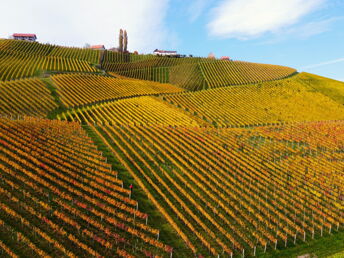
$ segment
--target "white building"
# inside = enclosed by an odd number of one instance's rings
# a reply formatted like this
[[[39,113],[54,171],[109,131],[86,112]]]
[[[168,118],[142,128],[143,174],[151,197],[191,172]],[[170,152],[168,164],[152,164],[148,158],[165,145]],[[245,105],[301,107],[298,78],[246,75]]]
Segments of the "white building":
[[[153,54],[159,56],[178,56],[177,51],[169,51],[161,50],[155,49],[157,50],[154,50]]]

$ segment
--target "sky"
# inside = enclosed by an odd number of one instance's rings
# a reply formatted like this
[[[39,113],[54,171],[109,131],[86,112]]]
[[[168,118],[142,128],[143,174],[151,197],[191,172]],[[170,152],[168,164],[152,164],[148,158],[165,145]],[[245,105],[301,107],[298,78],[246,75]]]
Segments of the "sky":
[[[210,53],[214,53],[216,57],[228,56],[232,59],[263,63],[277,64],[293,67],[300,71],[304,71],[344,81],[344,0],[125,0],[26,0],[13,0],[2,2],[0,20],[0,37],[5,38],[14,33],[36,33],[39,42],[68,46],[84,47],[86,43],[93,45],[102,43],[108,48],[118,46],[118,33],[120,28],[126,29],[129,37],[128,50],[143,53],[151,53],[154,49],[175,50],[182,54],[192,54],[196,56],[206,56]]]

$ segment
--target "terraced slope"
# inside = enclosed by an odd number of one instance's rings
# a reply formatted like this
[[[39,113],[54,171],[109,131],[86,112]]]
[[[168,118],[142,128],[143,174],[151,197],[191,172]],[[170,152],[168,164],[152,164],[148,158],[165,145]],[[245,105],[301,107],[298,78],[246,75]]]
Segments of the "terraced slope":
[[[133,79],[119,79],[111,77],[107,77],[98,75],[82,74],[63,74],[57,75],[51,77],[57,88],[57,91],[61,98],[61,100],[66,107],[71,107],[83,105],[91,103],[114,99],[144,95],[150,95],[162,93],[176,93],[184,91],[180,88],[170,84],[163,84],[155,82],[135,80]]]
[[[272,82],[268,82],[260,84],[231,87],[226,87],[196,92],[182,93],[163,97],[167,102],[179,107],[193,114],[205,119],[211,123],[221,127],[232,126],[239,126],[300,121],[335,120],[344,119],[344,110],[343,106],[324,95],[303,84],[298,80],[303,76],[302,74],[288,79]]]
[[[39,117],[46,117],[49,112],[57,108],[57,105],[52,97],[50,92],[44,83],[39,79],[36,78],[32,79],[26,79],[18,80],[7,82],[0,82],[0,116],[16,117],[18,116],[29,115]]]
[[[157,255],[164,255],[169,256],[172,251],[171,247],[158,240],[159,230],[149,226],[148,214],[138,210],[138,202],[130,198],[131,190],[123,188],[123,183],[118,177],[117,171],[113,171],[91,140],[77,123],[43,120],[35,118],[27,118],[21,121],[13,121],[5,119],[0,119],[0,174],[1,178],[0,193],[0,250],[12,256],[26,257],[30,256],[39,257],[74,257],[78,256],[99,257],[139,257]]]
[[[100,126],[95,129],[101,135],[107,138],[113,152],[150,195],[158,200],[159,210],[162,210],[180,236],[195,254],[218,256],[222,255],[231,256],[232,254],[249,256],[261,254],[270,249],[283,248],[319,237],[330,236],[332,232],[343,230],[344,219],[341,214],[343,208],[344,162],[342,149],[344,142],[344,121],[329,122],[296,123],[292,125],[253,128],[247,129],[226,129],[181,127],[147,126]]]

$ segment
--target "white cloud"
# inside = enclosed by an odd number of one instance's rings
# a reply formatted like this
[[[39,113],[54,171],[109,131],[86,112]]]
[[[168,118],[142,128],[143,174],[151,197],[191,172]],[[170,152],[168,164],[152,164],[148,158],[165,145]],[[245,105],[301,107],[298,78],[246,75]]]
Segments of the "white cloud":
[[[332,25],[336,22],[344,19],[344,17],[334,17],[330,18],[317,21],[313,21],[299,25],[295,25],[282,31],[280,31],[276,33],[271,37],[267,40],[261,43],[263,44],[275,44],[287,39],[292,40],[304,40],[316,35],[326,32],[331,30]]]
[[[344,62],[344,57],[342,58],[340,58],[336,59],[323,62],[319,63],[306,66],[301,68],[302,69],[311,69],[320,67],[329,65],[339,63]]]
[[[208,24],[208,28],[210,35],[220,37],[229,38],[248,39],[257,37],[268,32],[276,33],[285,28],[298,22],[302,17],[320,7],[326,0],[245,0],[224,0],[212,10],[212,21]]]
[[[165,25],[164,21],[168,8],[169,0],[128,0],[124,1],[120,0],[57,0],[53,1],[49,0],[14,0],[6,1],[1,6],[0,25],[0,37],[6,37],[11,34],[16,32],[29,33],[36,33],[40,42],[49,42],[54,44],[58,44],[72,46],[82,46],[86,43],[95,44],[105,44],[106,48],[118,46],[118,33],[120,28],[125,28],[128,33],[129,41],[128,46],[129,50],[135,50],[149,52],[168,43],[170,34]]]
[[[287,30],[286,33],[288,35],[293,35],[297,37],[297,38],[306,39],[312,36],[323,33],[329,30],[330,29],[330,25],[338,19],[335,18],[324,19],[326,20],[309,22],[305,24],[298,26],[293,27]]]
[[[188,11],[190,17],[190,21],[193,22],[201,15],[213,0],[193,0],[189,6]]]

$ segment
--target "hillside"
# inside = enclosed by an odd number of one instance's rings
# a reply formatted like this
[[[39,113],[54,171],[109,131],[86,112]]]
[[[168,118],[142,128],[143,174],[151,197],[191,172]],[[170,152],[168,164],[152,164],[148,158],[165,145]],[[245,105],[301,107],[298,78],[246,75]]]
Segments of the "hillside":
[[[154,57],[145,60],[123,63],[113,63],[105,62],[104,67],[105,69],[116,73],[120,75],[146,80],[158,81],[163,83],[168,82],[178,85],[189,90],[197,90],[232,85],[236,85],[260,82],[284,78],[294,74],[297,70],[287,67],[272,65],[260,64],[237,61],[219,61],[203,58],[180,58],[182,59]],[[221,74],[220,77],[216,75]]]
[[[301,73],[303,74],[299,77],[299,81],[311,88],[327,96],[332,99],[341,104],[344,104],[344,91],[343,82],[338,81],[312,74],[305,73]]]
[[[146,95],[157,95],[163,93],[174,93],[181,92],[184,90],[171,84],[163,84],[147,81],[139,81],[131,79],[119,79],[111,77],[107,77],[98,75],[78,74],[71,74],[65,75],[55,75],[51,77],[52,81],[56,86],[58,95],[60,95],[62,103],[67,107],[73,107],[107,100],[125,98]]]
[[[159,230],[147,226],[148,215],[139,211],[137,201],[130,198],[130,190],[123,188],[123,182],[117,178],[117,171],[112,171],[111,167],[82,129],[79,124],[27,118],[21,121],[12,121],[4,119],[0,121],[0,134],[2,139],[1,154],[1,174],[2,184],[0,189],[1,195],[1,241],[16,253],[25,256],[33,251],[41,256],[51,255],[56,257],[69,256],[90,256],[112,255],[114,250],[119,255],[127,254],[125,249],[134,244],[133,253],[140,256],[153,250],[157,252],[170,252],[171,248],[156,240]]]
[[[13,40],[0,40],[0,253],[2,257],[293,257],[306,254],[340,257],[344,250],[344,83],[282,66],[196,57],[174,58],[67,47]]]
[[[331,94],[323,94],[324,88],[319,88],[319,91],[315,91],[312,87],[320,87],[312,85],[323,85],[318,80],[318,84],[305,84],[305,75],[316,81],[316,77],[302,73],[290,78],[272,82],[258,83],[260,84],[228,87],[193,92],[180,93],[161,97],[167,102],[183,109],[197,116],[206,120],[210,123],[222,127],[230,127],[267,124],[288,122],[305,121],[339,120],[344,118],[344,107],[330,98]],[[341,94],[333,93],[332,96],[336,96],[336,99],[340,99]],[[327,85],[328,88],[335,90],[336,88]],[[340,82],[336,86],[340,89]]]

